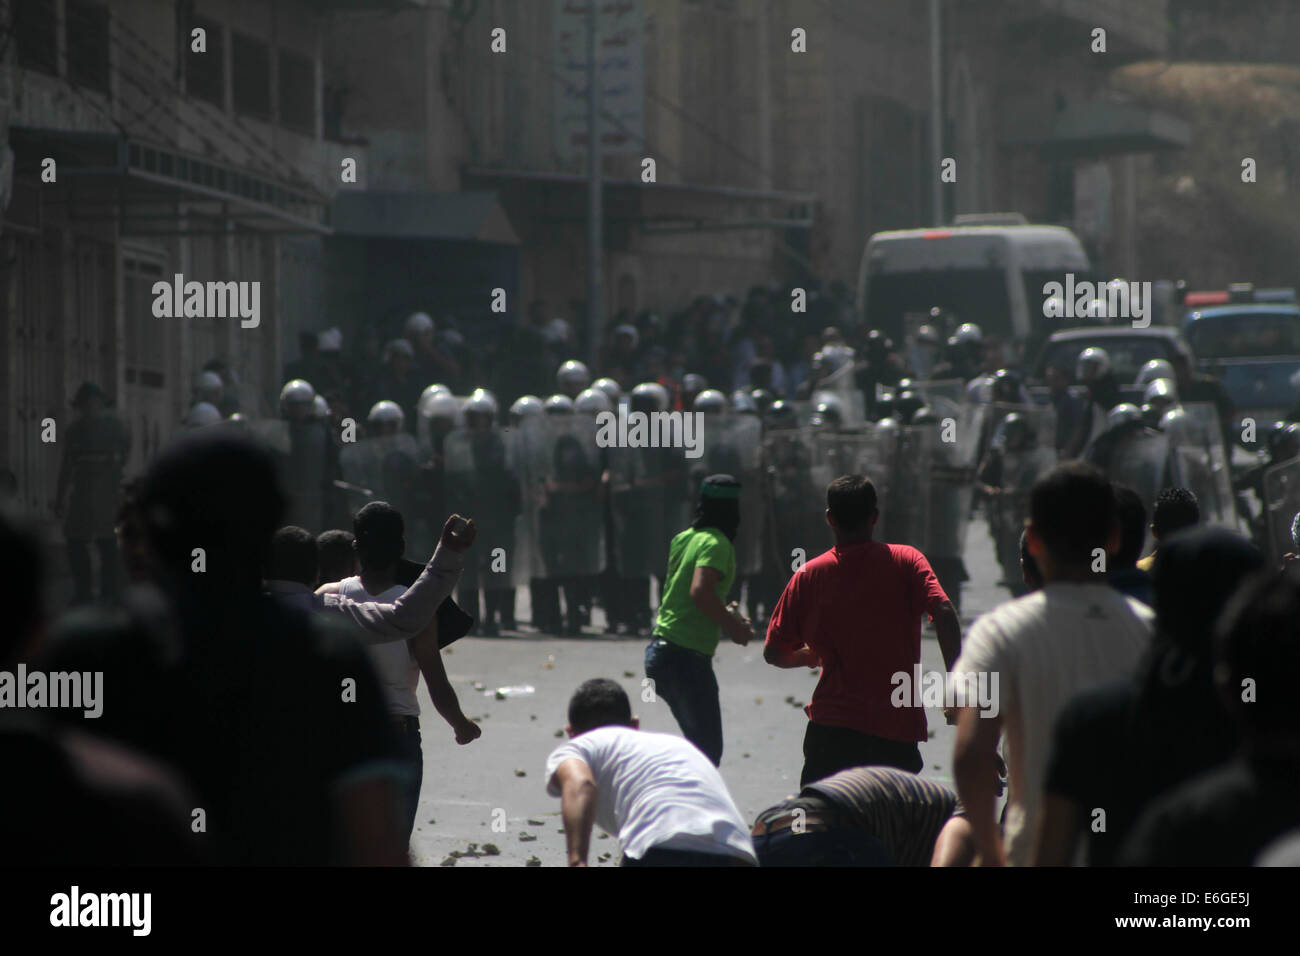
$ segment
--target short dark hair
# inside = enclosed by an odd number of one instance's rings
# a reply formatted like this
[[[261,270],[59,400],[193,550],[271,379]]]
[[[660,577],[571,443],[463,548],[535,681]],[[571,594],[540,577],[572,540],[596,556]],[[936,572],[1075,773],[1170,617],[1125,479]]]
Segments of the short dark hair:
[[[324,532],[317,537],[319,581],[324,582],[338,581],[352,574],[356,559],[356,555],[353,545],[355,538],[351,532],[339,529],[332,529]]]
[[[632,714],[629,698],[623,688],[613,680],[600,678],[585,681],[571,697],[568,708],[568,723],[576,735],[602,726],[613,725],[631,726]]]
[[[1169,487],[1160,492],[1154,504],[1152,523],[1152,530],[1156,537],[1160,538],[1197,524],[1200,520],[1199,502],[1193,492],[1183,487]]]
[[[363,569],[380,569],[392,566],[401,558],[404,550],[404,521],[400,512],[385,501],[374,501],[367,504],[356,513],[353,520],[358,560]]]
[[[1300,734],[1300,714],[1293,705],[1288,686],[1300,665],[1300,568],[1290,565],[1253,576],[1245,582],[1228,603],[1219,621],[1216,637],[1216,675],[1224,701],[1243,723],[1249,735],[1265,731],[1295,736]],[[1249,703],[1242,702],[1243,682],[1248,679],[1254,682],[1256,699]]]
[[[1115,495],[1110,483],[1102,472],[1093,466],[1078,462],[1068,462],[1054,468],[1035,483],[1031,491],[1030,518],[1036,532],[1054,561],[1066,564],[1078,564],[1090,561],[1094,550],[1105,546],[1115,519]]]
[[[294,581],[314,587],[317,578],[318,562],[316,539],[305,529],[295,526],[287,526],[279,529],[272,535],[268,560],[267,579]]]
[[[36,530],[28,520],[7,509],[0,509],[0,593],[4,599],[6,618],[5,628],[0,629],[0,668],[14,663],[25,644],[44,617],[45,559],[44,550]]]
[[[877,493],[871,480],[864,475],[845,475],[831,481],[826,490],[827,507],[836,529],[842,533],[853,534],[868,530],[872,518],[877,514]]]
[[[1140,496],[1131,487],[1116,484],[1114,488],[1116,509],[1116,520],[1120,530],[1120,540],[1118,549],[1111,562],[1111,567],[1118,569],[1126,569],[1135,565],[1140,556],[1145,542],[1146,530],[1146,512]]]
[[[198,429],[168,445],[148,468],[141,483],[139,503],[149,541],[166,574],[175,579],[179,574],[189,585],[229,592],[231,584],[254,591],[260,587],[261,572],[271,537],[280,524],[286,504],[271,454],[247,438],[217,429]],[[206,574],[190,574],[193,548],[203,548],[206,554]]]

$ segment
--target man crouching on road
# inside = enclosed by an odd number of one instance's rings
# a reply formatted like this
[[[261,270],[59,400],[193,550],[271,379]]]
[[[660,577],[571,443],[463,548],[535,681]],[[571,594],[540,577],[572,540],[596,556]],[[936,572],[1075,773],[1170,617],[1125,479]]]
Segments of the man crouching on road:
[[[546,764],[547,793],[561,797],[569,866],[587,867],[593,822],[618,838],[624,850],[622,866],[705,866],[758,865],[749,832],[716,767],[690,742],[674,735],[641,731],[624,690],[611,679],[593,679],[582,684],[568,703],[569,741],[552,752]]]

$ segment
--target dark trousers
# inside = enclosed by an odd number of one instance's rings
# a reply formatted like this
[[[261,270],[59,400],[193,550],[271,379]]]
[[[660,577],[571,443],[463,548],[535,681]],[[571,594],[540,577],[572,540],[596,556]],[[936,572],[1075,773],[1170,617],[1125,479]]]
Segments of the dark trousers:
[[[848,728],[825,725],[809,721],[803,742],[804,764],[800,780],[801,787],[852,767],[877,765],[888,766],[918,774],[924,765],[917,742],[900,742],[871,735]]]
[[[414,828],[422,782],[423,766],[422,741],[417,717],[392,715],[397,739],[397,756],[408,771],[402,786],[403,807],[408,843]]]
[[[722,727],[718,686],[713,670],[711,656],[656,638],[648,646],[645,653],[645,668],[647,676],[653,681],[655,695],[667,702],[685,738],[695,745],[715,766],[719,765],[723,749]]]
[[[91,550],[92,543],[89,539],[69,538],[66,542],[66,550],[75,590],[73,604],[91,603],[94,599]],[[100,538],[93,541],[100,558],[100,597],[105,600],[115,600],[119,592],[118,555],[114,538]]]
[[[808,829],[800,833],[788,827],[778,831],[754,837],[753,842],[761,867],[869,867],[894,866],[894,861],[882,843],[864,830],[843,827],[824,829]]]

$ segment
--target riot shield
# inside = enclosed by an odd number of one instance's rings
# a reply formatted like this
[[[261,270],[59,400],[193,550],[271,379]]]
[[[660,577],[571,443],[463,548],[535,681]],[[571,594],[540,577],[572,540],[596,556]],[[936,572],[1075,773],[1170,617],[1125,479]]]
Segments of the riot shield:
[[[1170,485],[1169,454],[1169,437],[1163,433],[1143,428],[1121,438],[1111,454],[1107,475],[1113,483],[1127,485],[1135,491],[1148,509],[1152,507],[1161,490]],[[1148,553],[1152,544],[1149,530],[1143,552]]]
[[[536,418],[538,441],[528,443],[524,450],[533,457],[524,463],[523,470],[536,485],[523,496],[527,508],[534,508],[538,559],[544,578],[576,578],[598,575],[603,565],[603,513],[599,495],[601,471],[594,424],[590,416],[566,415]]]
[[[1016,594],[1021,579],[1020,560],[1020,538],[1030,511],[1031,490],[1035,482],[1056,465],[1056,455],[1052,442],[1045,445],[1035,445],[1019,450],[1001,450],[1001,472],[997,493],[988,500],[986,512],[998,562],[1003,571],[1004,579]]]
[[[902,426],[897,431],[889,483],[888,511],[881,509],[882,540],[892,543],[910,545],[919,549],[924,548],[930,533],[931,507],[931,485],[933,458],[934,425]]]
[[[291,445],[289,421],[281,419],[262,419],[249,421],[246,424],[247,435],[255,442],[274,455],[288,455]]]
[[[927,406],[940,418],[942,442],[947,446],[942,455],[943,464],[950,467],[972,469],[978,465],[985,435],[991,428],[989,421],[994,415],[993,407],[986,404],[968,401],[959,387],[954,398],[945,391],[926,395]]]
[[[1267,531],[1267,557],[1274,562],[1280,562],[1283,555],[1297,551],[1291,535],[1292,524],[1300,510],[1300,457],[1268,467],[1263,476],[1264,508]]]
[[[684,460],[679,449],[628,447],[613,447],[606,450],[609,472],[614,541],[613,558],[620,577],[632,579],[666,574],[669,541],[686,523],[669,505],[680,511],[686,481]]]
[[[509,563],[513,580],[523,582],[544,576],[544,567],[541,556],[537,521],[540,510],[544,477],[541,467],[549,434],[541,417],[532,417],[505,429],[503,433],[520,491],[519,512],[515,518],[515,548],[513,557]]]
[[[328,497],[333,491],[333,480],[336,476],[337,454],[325,425],[319,422],[305,421],[301,422],[284,422],[288,439],[288,451],[275,453],[281,484],[288,500],[284,524],[299,526],[315,535],[326,529]],[[280,430],[268,428],[263,433],[273,439],[279,438]]]
[[[811,430],[784,428],[767,431],[763,441],[765,483],[763,563],[782,583],[789,578],[795,558],[801,554],[805,560],[823,552],[832,543],[824,519],[825,483],[818,487],[813,478],[813,452]]]
[[[448,511],[474,517],[478,529],[474,547],[466,556],[461,582],[467,588],[505,588],[513,585],[512,572],[516,549],[516,519],[521,512],[522,494],[514,459],[514,450],[501,430],[494,428],[479,430],[462,428],[450,433],[443,443]]]
[[[1189,403],[1181,406],[1196,425],[1187,436],[1180,435],[1178,442],[1171,441],[1171,482],[1189,488],[1197,496],[1203,522],[1240,530],[1230,472],[1230,452],[1224,447],[1221,424],[1216,407],[1210,403]]]
[[[349,510],[354,512],[372,500],[386,501],[399,511],[409,524],[415,511],[415,489],[421,453],[414,436],[404,432],[343,443],[339,455],[339,464],[347,495]]]
[[[940,563],[956,564],[962,561],[974,485],[974,468],[964,463],[970,447],[960,441],[961,428],[953,418],[951,428],[945,419],[936,424],[923,427],[930,461],[928,518],[925,539],[919,547],[936,568]]]

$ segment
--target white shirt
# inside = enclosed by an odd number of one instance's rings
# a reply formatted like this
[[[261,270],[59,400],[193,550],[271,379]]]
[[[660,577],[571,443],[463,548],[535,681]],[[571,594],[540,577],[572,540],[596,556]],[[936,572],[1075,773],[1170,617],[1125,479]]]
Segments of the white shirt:
[[[1013,865],[1027,865],[1035,835],[1055,721],[1067,702],[1078,692],[1101,683],[1131,675],[1151,639],[1154,614],[1150,608],[1102,583],[1057,582],[1027,596],[1001,604],[975,621],[953,674],[998,674],[998,699],[1006,745],[1009,789],[1005,833],[1008,861]]]
[[[323,600],[325,608],[343,615],[359,626],[358,637],[368,645],[402,640],[418,636],[434,619],[439,605],[450,595],[460,576],[464,563],[464,554],[439,545],[429,562],[414,583],[391,603],[359,602],[338,593],[325,594]]]
[[[595,821],[607,832],[618,837],[627,856],[638,860],[653,847],[686,851],[710,852],[757,862],[749,831],[718,770],[693,744],[677,736],[637,730],[626,726],[603,726],[577,736],[553,751],[546,763],[547,790],[552,797],[562,793],[554,776],[560,764],[574,757],[588,764],[597,785]]]
[[[419,678],[419,666],[406,641],[400,640],[385,643],[368,645],[366,649],[383,687],[389,713],[398,716],[419,716],[420,710],[416,692]],[[395,585],[380,594],[370,594],[363,586],[358,575],[339,581],[339,594],[359,602],[391,603],[407,589],[401,585]]]

